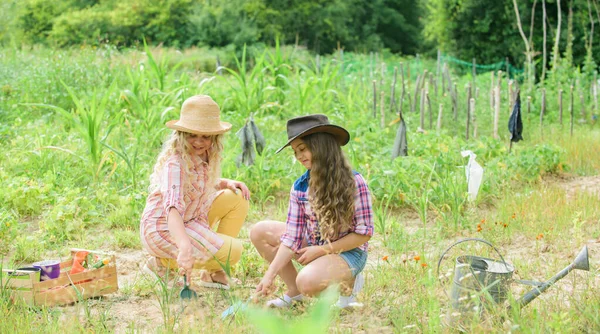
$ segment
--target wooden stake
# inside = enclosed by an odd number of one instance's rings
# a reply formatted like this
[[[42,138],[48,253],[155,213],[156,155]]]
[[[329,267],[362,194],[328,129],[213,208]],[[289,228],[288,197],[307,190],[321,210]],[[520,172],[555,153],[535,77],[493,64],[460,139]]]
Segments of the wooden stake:
[[[415,87],[415,94],[413,98],[414,99],[413,104],[413,108],[416,108],[417,102],[418,96],[419,98],[420,83],[422,79],[422,77],[420,74],[417,78],[416,84]],[[411,113],[415,111],[414,109],[411,109]]]
[[[373,118],[376,118],[377,112],[377,93],[376,84],[377,86],[376,80],[372,80],[373,94]]]
[[[429,129],[432,130],[433,128],[432,121],[433,123],[433,116],[432,112],[431,101],[429,96],[429,92],[425,91],[425,95],[427,103],[428,110],[429,116]]]
[[[476,99],[472,98],[470,100],[470,111],[471,121],[473,125],[473,138],[477,138],[477,121],[475,107],[475,100]]]
[[[493,131],[493,135],[495,139],[499,139],[498,131],[498,127],[500,108],[500,87],[496,85],[495,90],[495,109],[494,118]]]
[[[470,109],[471,91],[471,86],[472,85],[468,84],[467,89],[467,108],[466,119],[466,126],[465,139],[467,140],[469,139],[470,123]]]
[[[573,85],[570,85],[570,104],[569,108],[570,112],[570,134],[571,138],[573,136],[574,116],[574,92],[573,94],[574,89]]]
[[[438,90],[437,92],[438,81],[439,83],[441,72],[440,74],[441,66],[441,52],[438,48],[437,52],[437,56],[436,71],[436,82],[435,89],[436,87],[435,93],[437,98]]]
[[[542,97],[540,115],[540,133],[542,140],[544,136],[543,131],[543,119],[546,107],[546,93],[545,88],[542,88]]]
[[[496,73],[492,71],[491,73],[490,90],[490,109],[492,113],[492,117],[493,116],[494,104],[495,106],[494,99],[494,82],[495,84],[494,73]]]
[[[384,93],[385,92],[381,91],[380,96],[380,110],[381,124],[381,128],[385,128],[385,119],[384,100]]]
[[[452,98],[453,104],[454,120],[456,121],[458,117],[458,107],[457,88],[456,83],[452,83]]]
[[[424,89],[421,90],[420,103],[420,127],[423,131],[424,130],[425,114],[425,93],[424,95],[425,91]]]
[[[448,64],[444,63],[442,68],[441,79],[441,88],[442,94],[446,91],[445,84],[445,79],[444,77],[447,69],[447,65]]]

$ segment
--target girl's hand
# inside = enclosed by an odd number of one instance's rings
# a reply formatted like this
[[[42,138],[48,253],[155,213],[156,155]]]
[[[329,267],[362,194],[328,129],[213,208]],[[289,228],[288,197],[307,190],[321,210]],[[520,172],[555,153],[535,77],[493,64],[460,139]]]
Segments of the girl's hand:
[[[179,249],[179,251],[177,259],[177,263],[180,269],[180,274],[187,274],[189,280],[190,273],[191,274],[194,262],[194,259],[192,255],[192,248],[190,244],[190,247],[183,247]]]
[[[232,180],[227,180],[225,184],[225,188],[229,189],[236,193],[237,194],[241,189],[244,199],[249,200],[250,198],[250,192],[248,188],[243,182]]]
[[[262,296],[267,296],[273,292],[274,290],[273,278],[271,278],[267,275],[265,275],[257,286],[255,290],[255,296],[264,295]]]
[[[297,261],[302,265],[306,265],[318,258],[327,254],[327,253],[323,247],[319,246],[310,246],[301,249],[297,252],[300,256]]]

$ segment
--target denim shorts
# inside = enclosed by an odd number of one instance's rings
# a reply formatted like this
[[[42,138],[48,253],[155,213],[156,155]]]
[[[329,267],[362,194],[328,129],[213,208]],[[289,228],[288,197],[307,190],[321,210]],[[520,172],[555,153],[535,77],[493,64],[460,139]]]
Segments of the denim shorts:
[[[356,248],[340,253],[340,255],[346,262],[349,266],[353,277],[355,277],[363,270],[365,266],[367,261],[367,257],[368,253],[364,251],[359,248]]]

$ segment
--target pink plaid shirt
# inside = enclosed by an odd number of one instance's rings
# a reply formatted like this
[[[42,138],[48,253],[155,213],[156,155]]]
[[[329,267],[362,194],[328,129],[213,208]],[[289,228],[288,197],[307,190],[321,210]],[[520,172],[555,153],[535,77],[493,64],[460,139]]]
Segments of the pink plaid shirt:
[[[170,208],[175,208],[183,218],[186,233],[192,237],[194,257],[205,261],[211,258],[223,244],[223,240],[208,226],[208,213],[214,199],[218,193],[215,189],[207,191],[206,186],[208,179],[208,164],[197,158],[192,159],[194,164],[189,175],[189,185],[184,188],[185,173],[180,156],[175,155],[168,158],[163,168],[161,179],[161,188],[148,195],[146,206],[142,215],[140,227],[141,238],[143,246],[151,255],[163,258],[176,258],[178,254],[176,243],[170,234],[166,219]]]
[[[303,240],[306,240],[309,246],[314,245],[322,245],[326,242],[320,238],[319,227],[316,215],[311,209],[308,199],[308,186],[310,175],[308,171],[296,180],[291,190],[286,227],[286,232],[281,236],[281,243],[296,252],[302,247]],[[339,236],[340,239],[352,232],[358,234],[372,236],[374,232],[371,196],[365,181],[359,173],[354,172],[357,189],[355,196],[355,213],[353,219],[351,228],[347,231],[342,231]],[[364,251],[368,251],[368,242],[358,247]]]

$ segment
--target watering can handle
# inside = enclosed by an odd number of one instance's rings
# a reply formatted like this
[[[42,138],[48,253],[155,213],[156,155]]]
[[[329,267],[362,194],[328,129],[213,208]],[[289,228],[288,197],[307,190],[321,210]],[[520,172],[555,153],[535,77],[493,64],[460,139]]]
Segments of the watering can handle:
[[[440,257],[437,267],[437,277],[439,277],[439,271],[441,263],[443,260],[445,255],[450,249],[459,244],[464,242],[471,241],[476,241],[481,242],[493,248],[499,256],[504,264],[507,270],[511,271],[510,270],[506,262],[503,257],[497,249],[489,242],[483,239],[477,238],[467,238],[458,241],[454,243],[445,250]]]

